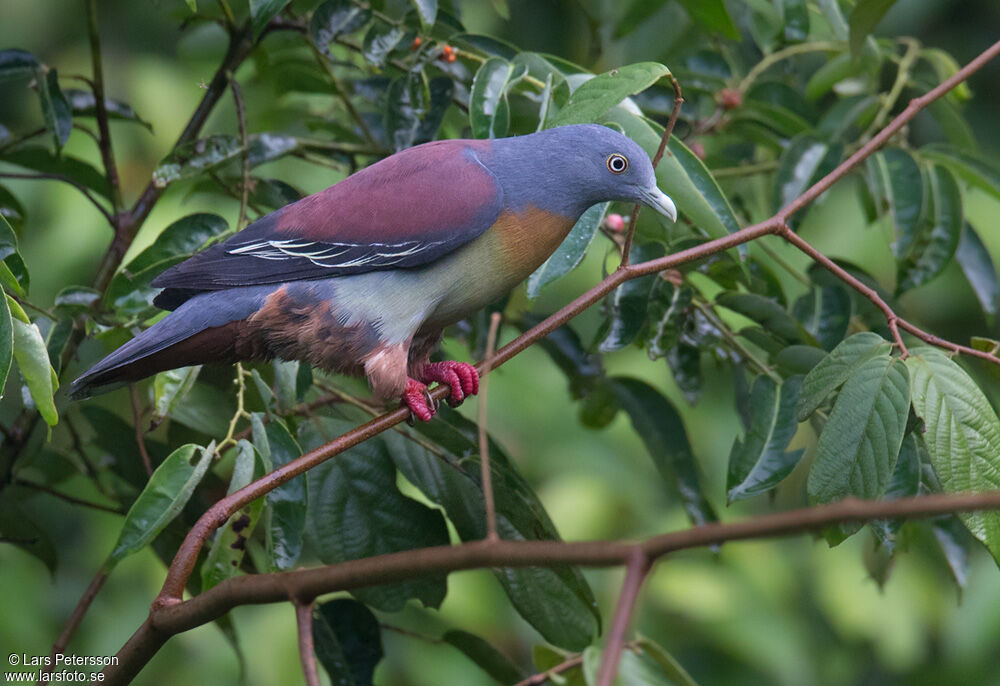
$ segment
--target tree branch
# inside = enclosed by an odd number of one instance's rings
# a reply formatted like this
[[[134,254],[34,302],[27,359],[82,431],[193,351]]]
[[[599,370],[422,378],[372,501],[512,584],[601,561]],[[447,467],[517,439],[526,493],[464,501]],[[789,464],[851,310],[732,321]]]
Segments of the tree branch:
[[[489,373],[494,358],[497,332],[501,317],[500,312],[494,312],[491,317],[485,356],[482,364],[481,383],[481,390],[478,409],[478,434],[480,454],[481,477],[486,521],[486,532],[485,541],[500,541],[497,529],[497,524],[492,483],[492,476],[489,457],[489,441],[487,431],[487,408]]]
[[[104,669],[105,684],[124,684],[133,678],[170,636],[206,624],[240,605],[287,602],[289,597],[317,597],[324,594],[398,582],[430,574],[496,567],[508,568],[569,566],[606,567],[628,564],[638,547],[650,563],[673,552],[737,541],[779,537],[813,532],[835,524],[907,517],[924,517],[962,512],[1000,509],[1000,490],[980,493],[937,494],[886,501],[871,501],[849,498],[832,504],[767,514],[729,523],[715,522],[657,536],[641,541],[481,541],[419,549],[359,559],[319,568],[230,578],[192,599],[153,607],[150,616],[117,654],[120,663]]]
[[[113,226],[117,231],[119,219],[118,215],[122,208],[122,200],[119,179],[113,153],[104,86],[97,8],[97,0],[86,0],[87,13],[93,76],[92,85],[95,101],[95,112],[99,135],[97,139],[109,188],[114,215]]]
[[[320,681],[318,673],[314,648],[314,640],[312,624],[312,618],[313,602],[306,603],[295,601],[294,603],[298,635],[298,647],[305,680],[307,686],[320,686]]]
[[[603,653],[596,681],[596,686],[612,686],[617,675],[622,652],[625,644],[625,636],[643,583],[651,567],[649,558],[641,547],[635,547],[632,551],[626,566],[626,575],[619,598],[607,644]]]

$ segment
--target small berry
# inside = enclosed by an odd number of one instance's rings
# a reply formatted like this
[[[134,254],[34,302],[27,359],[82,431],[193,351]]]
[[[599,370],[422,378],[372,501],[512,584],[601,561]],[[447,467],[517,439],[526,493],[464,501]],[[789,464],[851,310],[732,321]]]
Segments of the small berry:
[[[622,232],[625,228],[625,221],[622,215],[615,213],[611,213],[605,219],[605,225],[610,231],[617,232]]]
[[[706,154],[705,149],[702,143],[696,141],[690,144],[690,149],[693,154],[701,160],[705,160]]]
[[[445,55],[445,61],[449,63],[452,63],[456,61],[456,54],[452,53],[450,54]]]
[[[743,98],[742,94],[740,91],[733,89],[722,89],[718,95],[718,100],[723,109],[728,110],[736,109],[742,106]]]
[[[454,51],[453,47],[447,44],[445,44],[442,49],[443,54],[448,55],[453,55]]]
[[[422,42],[422,37],[418,36],[414,38],[409,50],[413,51],[417,50],[421,46]]]

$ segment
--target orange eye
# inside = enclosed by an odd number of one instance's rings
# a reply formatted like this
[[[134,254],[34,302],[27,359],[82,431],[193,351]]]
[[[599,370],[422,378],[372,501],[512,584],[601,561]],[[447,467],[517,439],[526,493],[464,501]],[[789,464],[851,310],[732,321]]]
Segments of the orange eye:
[[[607,167],[612,173],[619,174],[624,173],[628,168],[629,164],[627,158],[619,154],[612,154],[607,159]]]

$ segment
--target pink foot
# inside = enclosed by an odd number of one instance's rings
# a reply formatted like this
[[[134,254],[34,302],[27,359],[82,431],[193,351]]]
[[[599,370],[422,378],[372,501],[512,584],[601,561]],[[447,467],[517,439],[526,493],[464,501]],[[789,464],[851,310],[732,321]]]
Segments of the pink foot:
[[[411,416],[423,421],[429,421],[437,411],[437,407],[430,397],[427,387],[425,384],[408,377],[406,387],[402,396],[402,403],[411,410]]]
[[[479,375],[475,367],[468,363],[452,361],[443,361],[425,365],[422,374],[422,379],[425,383],[438,382],[446,384],[450,387],[450,394],[447,400],[448,404],[453,407],[458,406],[468,396],[477,394],[479,389]]]

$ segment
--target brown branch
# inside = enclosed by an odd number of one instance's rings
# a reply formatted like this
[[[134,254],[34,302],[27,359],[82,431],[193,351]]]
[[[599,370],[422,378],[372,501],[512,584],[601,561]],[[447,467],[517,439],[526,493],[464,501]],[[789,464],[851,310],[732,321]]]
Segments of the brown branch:
[[[230,85],[237,115],[238,129],[241,140],[242,179],[239,212],[236,230],[243,229],[247,222],[247,210],[249,199],[249,181],[250,171],[249,144],[244,101],[241,89],[235,75],[230,74]]]
[[[602,656],[597,678],[596,686],[612,686],[618,672],[618,668],[625,643],[625,636],[643,583],[650,569],[650,561],[644,550],[639,546],[632,550],[626,568],[626,575],[615,612],[612,627]]]
[[[113,227],[115,222],[113,215],[91,194],[88,188],[69,177],[60,174],[39,172],[35,173],[24,173],[2,172],[0,178],[6,178],[30,180],[54,180],[69,184],[81,193],[101,214]]]
[[[500,312],[494,312],[491,317],[484,360],[482,364],[480,397],[478,411],[478,434],[480,454],[481,477],[486,520],[486,532],[485,541],[500,541],[497,529],[497,524],[489,454],[489,441],[487,431],[487,408],[489,373],[494,358],[497,332],[501,317]]]
[[[294,603],[298,635],[298,641],[299,653],[305,680],[307,686],[320,686],[319,677],[314,649],[314,640],[312,624],[313,608],[313,602],[306,603],[295,601]]]
[[[55,656],[63,654],[94,600],[106,581],[111,571],[108,561],[105,561],[99,569],[84,592],[59,636],[53,645],[48,665],[44,668],[43,673],[51,672],[55,667]]]
[[[143,464],[148,476],[152,476],[153,469],[148,451],[145,444],[142,418],[143,414],[137,386],[134,383],[129,386],[131,405],[133,416],[135,435],[137,445]]]
[[[669,77],[674,90],[674,102],[670,117],[662,135],[658,148],[652,160],[652,166],[655,170],[667,150],[668,143],[676,124],[684,100],[682,96],[681,86],[674,75],[670,73]],[[641,207],[637,202],[633,207],[622,247],[621,267],[629,266],[630,252],[637,225],[638,218]]]
[[[86,0],[87,13],[93,76],[92,85],[95,101],[95,113],[99,135],[97,139],[108,184],[114,216],[112,223],[116,231],[118,227],[118,215],[122,208],[122,199],[119,178],[114,158],[105,96],[97,8],[97,0]]]
[[[239,605],[287,602],[289,597],[317,597],[323,594],[397,582],[426,575],[487,568],[556,567],[570,565],[601,567],[627,565],[639,547],[650,563],[673,552],[737,541],[779,537],[813,532],[835,524],[1000,509],[1000,490],[980,493],[937,494],[886,501],[871,501],[849,498],[836,503],[762,515],[729,523],[715,522],[649,538],[643,541],[477,541],[456,545],[417,549],[355,560],[313,569],[234,577],[189,600],[154,606],[148,619],[117,654],[119,664],[105,668],[105,684],[124,684],[133,678],[171,635],[187,631],[216,619]]]

